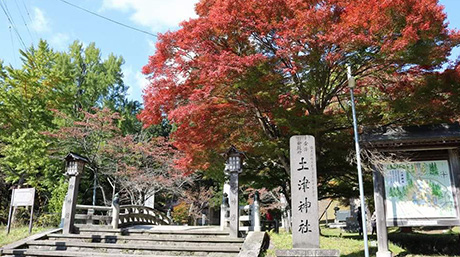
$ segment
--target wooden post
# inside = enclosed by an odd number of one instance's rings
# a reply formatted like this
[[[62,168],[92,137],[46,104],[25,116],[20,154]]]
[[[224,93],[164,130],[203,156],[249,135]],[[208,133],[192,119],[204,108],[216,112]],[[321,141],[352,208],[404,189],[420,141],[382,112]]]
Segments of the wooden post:
[[[374,196],[376,216],[377,237],[378,243],[378,250],[375,257],[391,257],[392,255],[391,251],[389,251],[388,242],[388,238],[386,222],[385,197],[384,179],[382,174],[380,170],[379,170],[377,166],[373,166],[373,174],[374,192]]]
[[[33,211],[34,207],[32,204],[30,214],[29,229],[29,233],[30,235],[32,231],[33,219]]]
[[[457,213],[460,213],[460,184],[459,186],[460,180],[460,169],[459,158],[458,149],[449,149],[448,151],[450,168],[451,170],[451,174],[453,175],[452,179],[454,182],[456,194],[457,199],[456,197],[455,201],[458,203],[456,205],[457,209]]]
[[[14,195],[14,190],[13,188],[12,193],[10,205],[8,218],[7,227],[6,235],[7,235],[11,232],[10,231],[12,220],[13,211]]]

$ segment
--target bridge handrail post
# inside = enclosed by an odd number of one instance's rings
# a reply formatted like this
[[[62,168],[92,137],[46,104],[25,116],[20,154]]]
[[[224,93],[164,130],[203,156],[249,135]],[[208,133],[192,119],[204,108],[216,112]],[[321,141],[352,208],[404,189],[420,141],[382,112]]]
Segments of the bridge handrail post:
[[[112,228],[114,229],[118,229],[119,223],[119,219],[120,209],[118,193],[117,195],[116,193],[112,202]]]
[[[254,202],[252,206],[252,209],[251,214],[253,217],[252,221],[254,222],[253,226],[253,230],[257,232],[259,232],[261,231],[260,212],[260,205],[259,196],[259,192],[256,191],[255,195],[254,196]]]

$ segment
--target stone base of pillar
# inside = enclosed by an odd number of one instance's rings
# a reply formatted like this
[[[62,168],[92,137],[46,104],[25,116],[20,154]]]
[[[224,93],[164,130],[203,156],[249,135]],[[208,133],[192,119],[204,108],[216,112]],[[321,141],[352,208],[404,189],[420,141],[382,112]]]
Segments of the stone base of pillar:
[[[291,249],[289,250],[277,250],[276,252],[276,256],[279,257],[291,257],[295,256],[297,257],[303,256],[330,257],[338,257],[340,256],[340,252],[339,250],[327,249]]]
[[[392,252],[390,251],[377,251],[376,253],[376,257],[392,257]]]

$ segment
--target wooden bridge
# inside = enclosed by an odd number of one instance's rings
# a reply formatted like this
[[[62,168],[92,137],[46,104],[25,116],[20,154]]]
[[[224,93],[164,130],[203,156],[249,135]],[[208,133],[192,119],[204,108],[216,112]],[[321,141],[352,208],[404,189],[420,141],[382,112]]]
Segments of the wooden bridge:
[[[122,228],[137,225],[171,225],[172,223],[171,219],[164,213],[149,207],[134,205],[121,205],[118,210],[117,207],[84,205],[77,205],[77,212],[75,216],[76,225],[77,224],[111,226],[114,228]]]

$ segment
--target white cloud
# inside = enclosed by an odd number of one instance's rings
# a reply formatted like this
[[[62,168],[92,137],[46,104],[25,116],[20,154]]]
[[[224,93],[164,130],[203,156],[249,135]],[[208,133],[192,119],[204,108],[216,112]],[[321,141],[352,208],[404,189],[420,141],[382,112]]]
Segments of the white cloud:
[[[31,28],[35,31],[39,33],[47,32],[51,31],[50,24],[50,23],[44,12],[40,9],[36,7],[34,7],[33,10],[33,19],[31,24]]]
[[[50,39],[49,41],[52,47],[60,51],[66,50],[70,43],[70,37],[68,34],[62,33],[55,33]]]
[[[181,21],[187,20],[196,16],[194,9],[195,5],[199,0],[104,0],[103,3],[102,10],[107,9],[112,9],[127,12],[133,12],[130,17],[131,20],[137,24],[150,28],[154,32],[164,31],[172,27],[177,27]]]
[[[137,84],[138,87],[142,90],[143,90],[148,86],[149,82],[149,81],[146,76],[139,71],[137,71],[135,75],[136,80]]]
[[[156,42],[152,40],[149,39],[147,40],[148,44],[149,53],[155,53],[156,51]]]
[[[149,82],[146,78],[146,76],[142,74],[139,70],[135,71],[133,70],[132,66],[126,66],[121,69],[123,69],[124,79],[125,84],[129,86],[127,93],[130,97],[136,100],[141,100],[141,96],[143,89],[145,89],[149,83]]]

